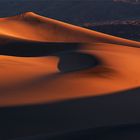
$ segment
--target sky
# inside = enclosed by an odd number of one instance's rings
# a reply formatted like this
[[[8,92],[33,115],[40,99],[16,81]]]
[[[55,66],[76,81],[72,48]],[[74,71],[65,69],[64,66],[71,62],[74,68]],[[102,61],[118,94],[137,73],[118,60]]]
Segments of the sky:
[[[45,16],[56,19],[75,24],[80,24],[86,22],[100,21],[111,20],[132,19],[139,19],[140,17],[140,11],[139,9],[140,5],[138,4],[129,3],[125,2],[113,2],[117,0],[0,0],[0,17],[14,16],[15,15],[29,11],[32,11],[42,15]],[[127,1],[125,0],[120,0],[123,1]]]

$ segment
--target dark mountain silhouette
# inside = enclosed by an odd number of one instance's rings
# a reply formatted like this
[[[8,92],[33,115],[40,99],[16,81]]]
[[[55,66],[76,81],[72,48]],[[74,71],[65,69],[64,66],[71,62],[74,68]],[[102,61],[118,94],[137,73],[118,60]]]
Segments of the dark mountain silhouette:
[[[124,20],[122,21],[112,21],[106,22],[90,23],[85,23],[83,26],[89,29],[90,29],[102,32],[108,34],[124,38],[134,40],[140,41],[140,20],[132,20],[126,21],[128,20]]]
[[[123,2],[135,4],[140,4],[140,0],[112,0],[115,2]]]

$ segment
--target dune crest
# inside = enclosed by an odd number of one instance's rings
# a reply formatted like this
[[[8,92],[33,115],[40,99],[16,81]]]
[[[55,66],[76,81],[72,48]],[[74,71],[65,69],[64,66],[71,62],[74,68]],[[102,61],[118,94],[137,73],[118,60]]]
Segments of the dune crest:
[[[129,40],[116,37],[109,35],[108,35],[94,31],[93,31],[80,27],[66,23],[52,19],[44,17],[32,12],[27,12],[16,16],[5,18],[1,18],[0,21],[0,27],[1,25],[0,32],[1,36],[4,35],[8,35],[12,36],[16,38],[23,39],[38,41],[49,42],[82,42],[101,43],[99,42],[106,43],[117,44],[122,45],[138,47],[140,46],[140,43],[135,41],[131,41]]]

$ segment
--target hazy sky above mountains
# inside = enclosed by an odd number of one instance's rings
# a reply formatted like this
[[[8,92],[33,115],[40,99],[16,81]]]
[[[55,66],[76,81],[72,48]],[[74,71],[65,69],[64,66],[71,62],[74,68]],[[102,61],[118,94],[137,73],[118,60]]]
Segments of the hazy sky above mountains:
[[[138,0],[0,0],[0,17],[12,16],[15,15],[29,11],[32,11],[47,17],[53,18],[67,22],[78,24],[85,22],[100,21],[110,20],[129,19],[136,19],[140,18],[140,12],[139,8],[140,6],[138,2],[137,4],[134,2]],[[117,2],[120,1],[122,2]]]

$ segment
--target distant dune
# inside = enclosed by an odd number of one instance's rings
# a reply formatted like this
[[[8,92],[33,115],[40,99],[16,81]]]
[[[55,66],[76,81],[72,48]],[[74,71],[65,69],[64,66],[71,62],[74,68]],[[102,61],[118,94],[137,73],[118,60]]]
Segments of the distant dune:
[[[99,43],[103,42],[106,43],[113,43],[122,45],[135,46],[139,47],[139,43],[137,42],[132,41],[119,38],[112,36],[111,36],[97,32],[86,29],[76,26],[61,22],[56,20],[43,17],[31,12],[29,12],[13,17],[5,18],[1,18],[0,25],[1,26],[0,33],[3,39],[4,38],[7,36],[16,37],[14,38],[21,39],[25,39],[27,40],[34,41],[55,42],[89,42],[93,43],[93,41]]]
[[[0,78],[1,76],[0,85],[0,104],[2,117],[7,125],[7,121],[10,125],[8,130],[2,122],[4,131],[2,135],[5,139],[30,136],[43,133],[47,134],[60,131],[77,129],[82,128],[86,129],[89,127],[95,128],[95,124],[91,126],[87,120],[82,120],[81,125],[77,126],[76,122],[72,121],[66,128],[66,126],[59,130],[57,123],[59,122],[52,122],[52,127],[49,131],[50,124],[43,129],[41,125],[34,123],[32,124],[27,121],[32,116],[26,109],[43,104],[48,105],[48,110],[57,104],[65,102],[66,103],[75,100],[83,100],[87,98],[97,98],[102,95],[106,99],[107,97],[106,103],[112,102],[107,96],[116,94],[120,92],[130,91],[140,86],[140,48],[140,42],[133,41],[105,34],[83,28],[52,19],[41,16],[31,12],[28,12],[17,16],[9,17],[0,19],[0,54],[1,52],[0,61]],[[59,115],[66,116],[66,120],[68,117],[62,110],[56,113],[52,118],[55,116],[59,121],[63,123],[63,121]],[[27,129],[28,125],[22,127],[21,123],[21,119],[28,122],[31,129]],[[117,123],[121,125],[121,121],[125,120],[120,117]],[[12,112],[11,118],[15,118],[10,121],[7,118]],[[22,106],[28,106],[25,110],[25,115]],[[4,115],[4,110],[7,110],[7,114],[8,115]],[[9,135],[5,135],[7,131],[10,131]],[[92,117],[97,114],[88,114],[86,115],[91,115]],[[88,102],[88,108],[83,108],[88,110],[90,110]],[[69,108],[71,109],[75,109],[78,104],[74,107]],[[40,109],[46,109],[46,105]],[[100,124],[103,128],[105,123]],[[20,110],[23,115],[20,117]],[[16,125],[16,128],[10,127]],[[39,117],[43,116],[42,112]],[[31,128],[35,125],[35,129]],[[121,103],[122,106],[126,103]],[[77,113],[76,117],[80,116]],[[17,120],[17,125],[14,119]],[[36,119],[36,112],[34,116]],[[56,117],[59,116],[60,120]],[[118,100],[120,103],[120,98]],[[70,116],[72,116],[73,112]],[[94,117],[94,121],[96,121]],[[11,111],[9,115],[8,114]]]

